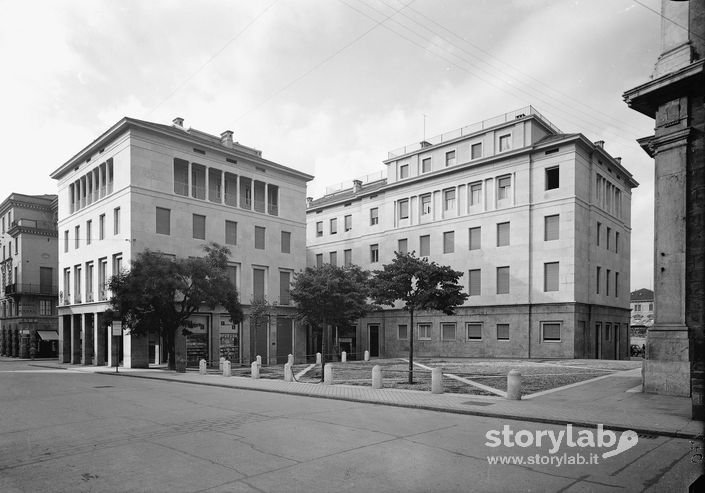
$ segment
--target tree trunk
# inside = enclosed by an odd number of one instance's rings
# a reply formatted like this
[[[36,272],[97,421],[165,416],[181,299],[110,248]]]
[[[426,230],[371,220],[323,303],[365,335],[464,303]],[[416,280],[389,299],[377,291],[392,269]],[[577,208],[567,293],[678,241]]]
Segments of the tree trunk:
[[[321,358],[321,382],[324,382],[324,371],[326,359],[326,352],[328,345],[328,334],[329,330],[328,323],[324,322],[322,330]]]
[[[175,331],[171,331],[166,333],[165,342],[167,351],[168,363],[168,370],[172,371],[176,370],[176,362],[175,339]]]
[[[409,378],[408,382],[410,385],[413,384],[413,352],[414,330],[414,312],[413,308],[410,308],[410,319],[409,342]]]

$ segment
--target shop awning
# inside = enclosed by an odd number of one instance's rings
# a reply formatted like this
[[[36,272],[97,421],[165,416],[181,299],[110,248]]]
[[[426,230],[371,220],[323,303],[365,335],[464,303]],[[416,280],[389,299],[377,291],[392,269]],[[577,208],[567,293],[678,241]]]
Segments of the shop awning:
[[[37,335],[43,340],[46,341],[59,340],[58,332],[54,331],[37,331]]]

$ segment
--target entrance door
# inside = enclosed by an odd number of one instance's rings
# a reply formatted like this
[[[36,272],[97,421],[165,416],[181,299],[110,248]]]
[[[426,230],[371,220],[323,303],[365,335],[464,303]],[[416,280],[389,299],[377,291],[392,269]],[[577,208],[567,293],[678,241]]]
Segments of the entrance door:
[[[288,355],[293,353],[293,320],[289,318],[279,317],[277,319],[277,364],[285,364],[288,360]]]
[[[251,332],[250,337],[250,355],[251,361],[255,361],[257,355],[261,356],[262,364],[267,364],[268,346],[268,339],[267,335],[269,328],[267,321],[256,324],[251,322],[250,329]]]
[[[602,325],[599,321],[595,325],[595,359],[601,359],[602,347]]]
[[[368,326],[369,334],[369,345],[370,357],[379,357],[379,324],[373,324]]]

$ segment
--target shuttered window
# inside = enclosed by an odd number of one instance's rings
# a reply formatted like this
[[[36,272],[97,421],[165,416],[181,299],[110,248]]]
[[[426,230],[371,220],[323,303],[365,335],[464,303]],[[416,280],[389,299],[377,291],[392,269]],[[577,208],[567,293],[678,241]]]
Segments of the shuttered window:
[[[279,296],[280,300],[280,305],[290,305],[290,281],[291,273],[287,271],[280,271],[280,292]]]
[[[454,341],[456,337],[456,323],[441,323],[441,336],[442,340],[447,341]]]
[[[467,335],[467,340],[482,340],[482,323],[466,323]]]
[[[544,263],[544,292],[555,291],[559,291],[559,262]]]
[[[205,240],[206,236],[206,216],[195,214],[193,214],[193,220],[192,237],[195,239],[201,239]]]
[[[170,235],[170,209],[158,207],[156,209],[156,233],[159,234]]]
[[[255,301],[260,301],[264,300],[265,294],[265,270],[254,268],[253,271],[253,297]]]
[[[497,223],[497,246],[508,246],[510,243],[510,224],[509,222]]]
[[[265,227],[255,226],[255,236],[254,243],[255,249],[265,249]]]
[[[559,239],[559,215],[549,215],[545,217],[545,233],[544,237],[545,241],[551,241]]]
[[[496,328],[497,332],[497,340],[509,340],[509,324],[497,324]]]
[[[497,294],[507,294],[510,292],[509,277],[510,272],[508,265],[503,267],[498,267],[496,271],[497,290]]]
[[[454,253],[454,231],[448,232],[443,232],[443,253]]]
[[[425,235],[420,237],[420,244],[419,248],[420,252],[420,256],[429,256],[430,254],[430,237],[429,235]]]
[[[225,244],[237,245],[237,224],[236,222],[225,220]]]
[[[561,341],[561,322],[542,322],[542,341]]]
[[[481,295],[481,269],[474,269],[469,271],[469,296],[477,296]]]
[[[291,253],[291,233],[286,231],[282,231],[281,234],[281,253]]]
[[[481,248],[481,227],[474,227],[469,229],[469,250],[476,250]]]

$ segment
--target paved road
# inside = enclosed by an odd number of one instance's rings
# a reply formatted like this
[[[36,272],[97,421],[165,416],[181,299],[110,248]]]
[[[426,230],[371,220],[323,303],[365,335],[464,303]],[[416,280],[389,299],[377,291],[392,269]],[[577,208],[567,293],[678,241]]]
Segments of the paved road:
[[[520,443],[535,439],[537,431],[567,432],[565,427],[323,399],[228,389],[45,368],[20,362],[0,362],[0,492],[120,492],[124,491],[171,492],[322,492],[345,491],[387,492],[520,491],[680,491],[699,474],[700,466],[690,463],[693,455],[689,441],[662,437],[640,437],[636,446],[616,456],[602,459],[601,453],[612,448],[569,448],[563,443],[554,455],[549,452],[550,445],[488,448],[486,435],[490,430],[520,432]],[[487,455],[517,456],[515,460],[574,456],[577,451],[588,459],[598,453],[599,465],[489,465]],[[581,430],[573,430],[575,441]]]

